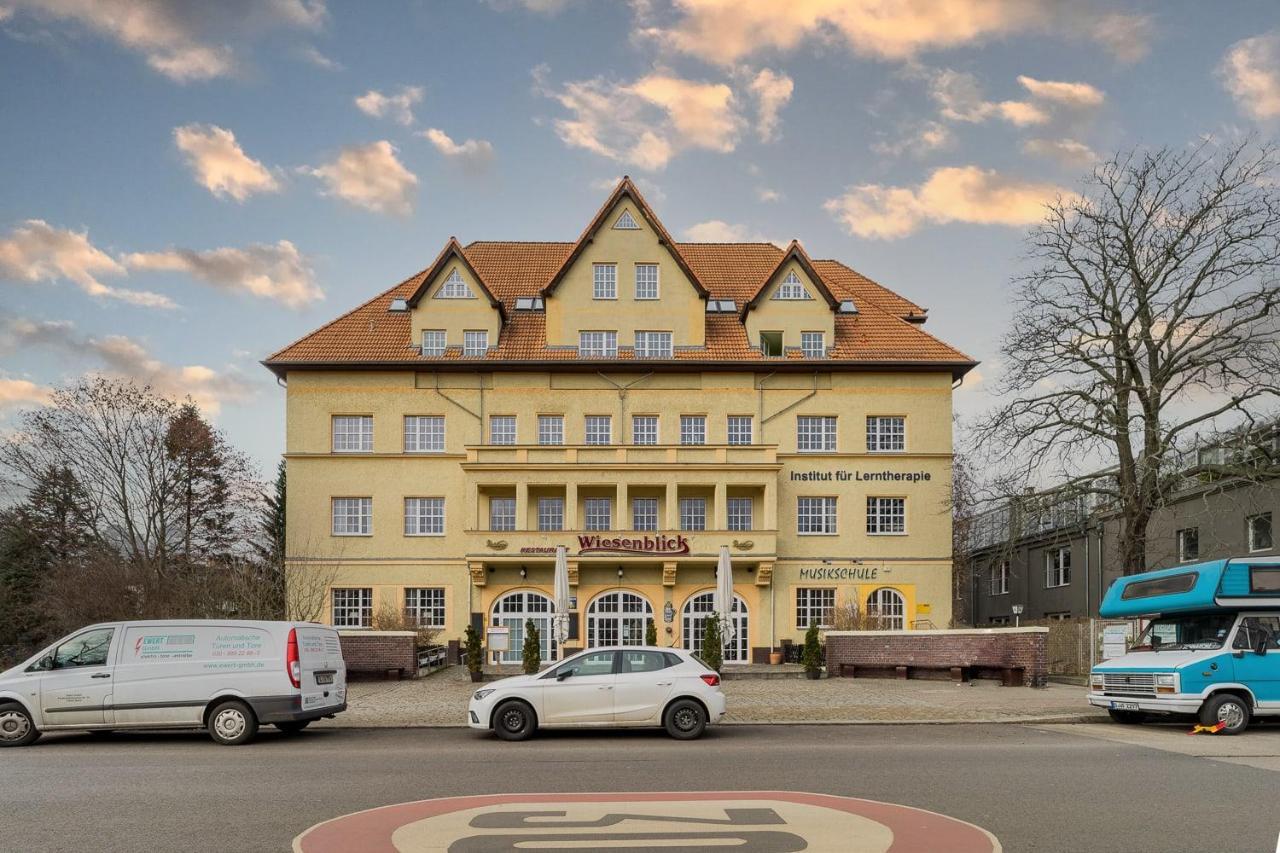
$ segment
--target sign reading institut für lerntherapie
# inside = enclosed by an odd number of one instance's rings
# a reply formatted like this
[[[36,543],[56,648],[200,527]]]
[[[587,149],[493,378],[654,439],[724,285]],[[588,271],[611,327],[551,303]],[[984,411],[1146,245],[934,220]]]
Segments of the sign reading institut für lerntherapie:
[[[885,470],[879,471],[845,470],[823,471],[810,470],[812,471],[790,471],[790,480],[801,482],[907,482],[914,483],[931,481],[932,473],[923,471],[899,472]]]

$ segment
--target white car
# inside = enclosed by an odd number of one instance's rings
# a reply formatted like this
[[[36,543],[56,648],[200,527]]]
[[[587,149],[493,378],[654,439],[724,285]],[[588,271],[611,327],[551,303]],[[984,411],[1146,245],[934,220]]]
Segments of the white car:
[[[720,685],[720,676],[686,650],[655,647],[618,647],[583,651],[537,674],[502,679],[475,691],[469,704],[468,719],[471,728],[493,731],[502,740],[524,740],[541,727],[662,727],[674,738],[685,740],[699,738],[708,724],[719,722],[725,713],[725,698]]]

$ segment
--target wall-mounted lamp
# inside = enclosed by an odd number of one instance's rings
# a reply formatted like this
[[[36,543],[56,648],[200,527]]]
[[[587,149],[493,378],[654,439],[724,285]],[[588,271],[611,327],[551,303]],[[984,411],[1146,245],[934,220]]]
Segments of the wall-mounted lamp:
[[[624,568],[620,565],[617,570],[617,575],[620,580],[624,576]]]
[[[487,568],[489,573],[493,573],[496,571],[496,567],[490,564]]]
[[[527,578],[527,571],[526,567],[522,565],[520,569],[520,575],[522,579]]]

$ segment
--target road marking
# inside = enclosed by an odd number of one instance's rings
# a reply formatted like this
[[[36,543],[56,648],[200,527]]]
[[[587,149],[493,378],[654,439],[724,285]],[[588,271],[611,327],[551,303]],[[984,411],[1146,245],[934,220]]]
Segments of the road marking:
[[[794,853],[798,851],[840,851],[844,853],[921,853],[946,849],[952,853],[1000,853],[1000,842],[986,830],[951,817],[902,805],[830,795],[776,791],[748,792],[689,792],[582,794],[504,794],[435,799],[392,805],[346,815],[315,825],[293,840],[295,853],[334,853],[357,850],[369,853],[514,853],[521,850],[564,853],[594,850],[628,853],[657,849],[674,853],[712,853],[729,849],[739,853]]]

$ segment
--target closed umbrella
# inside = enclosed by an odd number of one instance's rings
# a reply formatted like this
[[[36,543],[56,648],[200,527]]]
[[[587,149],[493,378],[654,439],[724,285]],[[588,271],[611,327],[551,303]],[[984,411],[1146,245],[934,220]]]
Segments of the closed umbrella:
[[[713,607],[719,616],[723,638],[727,641],[734,638],[734,628],[731,613],[734,601],[732,563],[728,546],[721,546],[719,556],[716,573],[716,586],[713,596]]]
[[[567,552],[565,546],[557,546],[554,576],[554,635],[558,648],[558,657],[563,657],[563,650],[569,634],[569,622],[570,598],[567,562]]]

